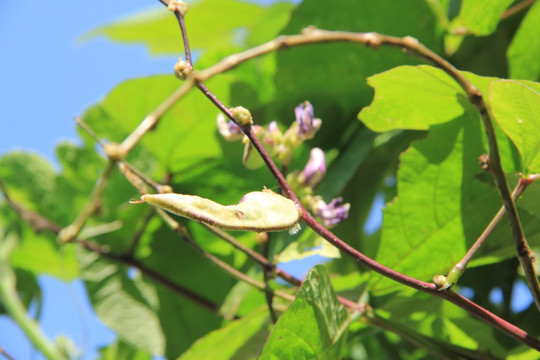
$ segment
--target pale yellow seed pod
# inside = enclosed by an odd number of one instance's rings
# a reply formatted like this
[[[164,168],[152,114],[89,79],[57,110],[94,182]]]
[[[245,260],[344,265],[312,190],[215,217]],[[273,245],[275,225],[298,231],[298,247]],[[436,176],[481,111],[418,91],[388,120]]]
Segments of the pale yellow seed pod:
[[[193,195],[173,194],[150,194],[141,196],[141,201],[150,203],[174,214],[226,230],[241,230],[259,232],[281,231],[295,228],[300,219],[300,212],[294,202],[282,196],[270,191],[252,192],[245,195],[239,204],[225,206],[208,199]]]

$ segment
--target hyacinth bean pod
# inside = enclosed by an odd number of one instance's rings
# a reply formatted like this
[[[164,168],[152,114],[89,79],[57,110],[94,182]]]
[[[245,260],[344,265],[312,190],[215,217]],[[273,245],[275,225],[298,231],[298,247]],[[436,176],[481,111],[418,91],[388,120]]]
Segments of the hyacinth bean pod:
[[[176,194],[172,193],[164,194],[149,194],[141,196],[141,202],[147,202],[177,215],[199,222],[211,225],[224,230],[241,230],[259,232],[283,231],[294,228],[301,218],[299,210],[293,201],[266,189],[266,191],[252,192],[245,195],[239,204],[225,206],[208,199],[193,195]]]

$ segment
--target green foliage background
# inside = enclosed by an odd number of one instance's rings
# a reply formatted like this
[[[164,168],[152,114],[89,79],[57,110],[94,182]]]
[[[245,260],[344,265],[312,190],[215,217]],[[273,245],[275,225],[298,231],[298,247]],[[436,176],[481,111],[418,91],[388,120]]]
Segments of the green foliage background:
[[[204,309],[138,273],[128,277],[128,268],[73,244],[60,246],[51,232],[36,233],[12,211],[6,201],[0,204],[1,287],[8,286],[8,273],[16,282],[18,294],[26,306],[40,298],[36,277],[43,273],[65,280],[84,279],[93,307],[101,320],[118,334],[118,340],[102,350],[102,359],[145,358],[159,354],[171,359],[305,359],[429,358],[434,354],[480,358],[534,359],[537,354],[468,315],[464,310],[386,279],[343,256],[313,270],[298,293],[277,281],[271,285],[297,295],[291,305],[275,300],[284,313],[275,326],[270,325],[264,295],[235,281],[179,239],[148,207],[127,204],[138,192],[116,171],[108,182],[99,211],[90,218],[84,230],[120,221],[120,228],[90,238],[118,255],[131,250],[144,265],[220,306],[230,321]],[[328,174],[316,190],[328,201],[338,195],[351,203],[350,217],[334,231],[351,245],[390,268],[428,282],[436,274],[446,274],[473,243],[502,204],[490,176],[479,168],[476,158],[489,150],[478,114],[458,85],[444,72],[390,48],[369,49],[356,45],[337,43],[298,47],[260,57],[207,81],[207,86],[227,105],[249,107],[257,124],[264,125],[276,119],[284,129],[294,120],[294,106],[309,99],[324,124],[319,134],[297,151],[290,169],[302,169],[312,146],[322,147],[329,159]],[[462,0],[421,1],[335,1],[307,0],[297,5],[281,2],[266,6],[230,0],[202,0],[192,4],[186,18],[188,36],[197,60],[194,67],[203,69],[232,54],[285,34],[297,34],[309,24],[324,29],[412,36],[453,63],[484,93],[497,123],[497,134],[504,168],[512,185],[517,181],[516,173],[540,173],[540,83],[540,3],[501,21],[501,16],[513,1]],[[172,108],[130,154],[128,160],[155,180],[168,176],[175,192],[204,196],[223,203],[236,203],[246,192],[277,186],[267,169],[247,170],[241,165],[241,145],[221,140],[215,125],[217,110],[200,92],[192,91]],[[4,154],[0,160],[0,178],[14,202],[67,227],[83,207],[107,161],[96,151],[94,140],[81,130],[82,145],[66,142],[57,145],[57,156],[62,168],[58,172],[38,154],[19,152]],[[535,305],[517,314],[510,310],[511,286],[521,279],[509,228],[503,220],[476,256],[458,285],[474,288],[474,301],[536,336],[540,335]],[[81,118],[105,141],[121,142],[143,118],[181,84],[171,73],[129,80],[116,86],[104,99],[87,110]],[[175,18],[164,8],[103,26],[86,36],[103,36],[122,43],[143,42],[153,55],[182,54],[180,33]],[[251,276],[262,278],[261,270],[239,252],[197,224],[180,219],[201,247]],[[517,205],[530,245],[537,250],[540,246],[540,206],[537,183],[531,186]],[[382,194],[388,201],[381,230],[368,236],[362,229],[376,194]],[[370,321],[348,313],[337,300],[336,292],[353,300],[369,301],[375,315]],[[271,255],[278,255],[287,245],[308,234],[295,237],[284,233],[272,237]],[[505,289],[503,303],[493,304],[487,295],[494,287]],[[251,233],[234,233],[246,245],[259,249]]]

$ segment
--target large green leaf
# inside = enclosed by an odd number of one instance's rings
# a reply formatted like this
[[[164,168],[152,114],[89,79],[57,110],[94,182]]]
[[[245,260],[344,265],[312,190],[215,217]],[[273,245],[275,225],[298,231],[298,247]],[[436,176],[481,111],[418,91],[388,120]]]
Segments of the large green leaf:
[[[159,323],[156,311],[159,305],[155,287],[145,283],[140,279],[130,280],[124,268],[101,258],[99,254],[82,250],[79,257],[81,264],[82,276],[85,281],[89,295],[95,311],[104,324],[116,331],[121,339],[131,346],[148,352],[155,355],[163,355],[165,351],[165,337]]]
[[[40,212],[46,212],[52,201],[52,195],[54,187],[54,171],[52,165],[42,156],[36,153],[18,151],[14,151],[3,155],[0,159],[0,180],[4,183],[11,198],[20,205],[24,207],[28,210],[32,210]]]
[[[218,110],[198,91],[192,91],[162,117],[156,129],[145,135],[141,143],[145,150],[153,154],[162,166],[176,167],[185,161],[214,156],[220,154],[219,145],[214,136],[215,120]],[[176,89],[182,84],[172,75],[170,76],[156,76],[129,80],[115,87],[100,104],[90,109],[84,116],[84,120],[98,135],[113,141],[120,142],[152,111]],[[217,96],[226,101],[229,96],[230,77],[224,75],[218,79],[208,82],[209,87]]]
[[[527,13],[514,37],[510,46],[507,51],[507,56],[509,65],[510,77],[517,79],[527,79],[537,81],[540,76],[540,61],[537,60],[540,58],[540,34],[540,2],[535,2]]]
[[[189,9],[186,15],[186,28],[193,50],[216,49],[225,49],[235,47],[244,40],[242,34],[258,24],[261,17],[265,12],[265,8],[259,5],[246,2],[230,0],[204,0],[190,3]],[[158,54],[180,54],[183,50],[180,30],[175,16],[166,7],[162,6],[154,10],[146,11],[125,18],[113,23],[98,28],[85,35],[85,39],[97,36],[106,36],[112,40],[122,42],[143,43],[149,47],[151,53]]]
[[[540,172],[540,123],[538,119],[540,112],[540,93],[529,87],[524,84],[514,81],[506,80],[491,83],[489,97],[493,113],[499,125],[515,144],[521,154],[525,173]]]
[[[476,179],[483,175],[476,158],[485,151],[481,143],[482,134],[479,121],[475,117],[464,116],[448,123],[432,127],[426,140],[415,142],[411,148],[401,156],[401,165],[398,175],[398,192],[399,198],[393,201],[384,212],[384,216],[381,242],[376,259],[383,264],[395,270],[420,279],[429,280],[436,274],[444,273],[459,260],[473,240],[479,235],[499,206],[496,194],[493,188]],[[396,289],[399,285],[387,279],[376,277],[373,283],[373,291],[377,293]]]
[[[137,349],[128,345],[122,341],[118,340],[113,343],[105,347],[99,348],[100,356],[100,360],[150,360],[151,356],[146,352]]]
[[[0,178],[4,184],[11,199],[24,209],[35,211],[50,217],[64,207],[69,207],[69,203],[62,202],[56,195],[62,191],[56,184],[56,176],[51,164],[47,160],[36,154],[18,151],[5,154],[0,160]],[[71,280],[77,276],[78,270],[72,247],[60,248],[56,241],[56,237],[51,233],[35,233],[33,229],[15,214],[14,210],[5,205],[2,212],[10,222],[10,230],[17,232],[18,243],[10,257],[12,267],[28,271],[36,275],[41,274],[46,274],[58,277],[65,280]],[[53,215],[52,220],[56,220]]]
[[[11,253],[10,261],[13,267],[23,269],[38,275],[44,274],[54,276],[63,280],[68,281],[75,279],[78,275],[78,264],[76,260],[73,245],[67,245],[61,248],[57,243],[56,236],[52,234],[37,234],[31,229],[27,225],[23,225],[20,245]]]
[[[345,341],[348,321],[348,315],[346,311],[338,300],[331,286],[327,272],[324,266],[318,265],[311,270],[299,291],[294,301],[277,322],[271,333],[259,359],[263,360],[272,359],[341,359],[340,355]]]
[[[464,107],[467,106],[467,98],[459,86],[451,77],[441,70],[427,65],[415,66],[400,66],[389,71],[370,77],[367,82],[376,89],[373,102],[370,106],[363,108],[358,116],[371,130],[382,132],[397,129],[427,130],[430,125],[443,123],[462,115],[465,111]]]
[[[218,326],[220,320],[217,315],[182,297],[170,290],[140,277],[135,269],[129,269],[101,258],[97,254],[84,252],[80,257],[82,276],[86,283],[91,300],[96,312],[103,322],[117,332],[120,338],[136,348],[145,350],[153,354],[160,354],[175,359],[190,346],[192,342]],[[221,271],[196,254],[192,249],[157,220],[149,223],[136,251],[144,265],[181,286],[218,305],[233,282]]]
[[[503,13],[514,0],[463,0],[459,17],[463,26],[465,26],[468,31],[478,36],[487,35],[495,31]]]
[[[147,230],[140,240],[137,252],[146,266],[187,289],[219,306],[234,283],[233,279],[227,274],[194,251],[192,247],[186,243],[169,229],[161,225],[161,220],[157,219],[150,223]],[[179,296],[175,293],[160,286],[156,286],[160,305],[156,315],[160,320],[163,331],[167,337],[166,351],[167,357],[175,358],[185,351],[192,342],[219,326],[221,320],[216,313],[211,312]],[[202,247],[206,247],[207,239],[201,235],[194,238]],[[233,261],[232,255],[221,259]],[[216,238],[208,232],[206,238]]]
[[[178,358],[178,360],[189,360],[210,359],[215,360],[246,359],[256,357],[259,353],[256,348],[254,353],[246,352],[246,348],[250,347],[252,341],[261,345],[260,336],[259,332],[267,333],[266,326],[268,318],[268,308],[260,308],[246,316],[210,333],[203,338],[199,339],[191,348]]]

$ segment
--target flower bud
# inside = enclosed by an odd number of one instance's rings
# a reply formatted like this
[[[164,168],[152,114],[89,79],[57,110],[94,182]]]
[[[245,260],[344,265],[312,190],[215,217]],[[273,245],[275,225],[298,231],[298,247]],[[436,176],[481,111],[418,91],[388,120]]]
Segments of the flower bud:
[[[216,120],[219,133],[228,141],[234,141],[243,139],[243,134],[241,130],[233,121],[227,120],[223,114],[219,113]]]
[[[189,74],[193,71],[193,68],[191,64],[187,61],[182,58],[179,58],[178,62],[174,64],[174,73],[177,78],[181,80],[185,80]]]
[[[348,217],[348,212],[351,204],[342,204],[342,197],[332,199],[330,203],[326,204],[322,199],[315,203],[314,210],[318,217],[320,217],[322,221],[325,226],[329,226],[334,225],[344,220]]]
[[[314,134],[320,127],[322,123],[321,119],[314,119],[314,113],[313,106],[307,100],[305,102],[299,105],[295,109],[296,121],[298,125],[297,129],[297,133],[300,138],[305,140],[313,138]]]
[[[304,169],[302,173],[302,179],[304,184],[309,186],[312,188],[316,186],[322,179],[325,175],[326,171],[325,160],[325,156],[323,151],[319,148],[313,148],[310,154],[310,158]]]
[[[169,10],[175,12],[179,12],[182,16],[186,14],[188,9],[188,8],[187,4],[183,1],[177,0],[169,0],[168,7]]]
[[[248,127],[253,123],[251,114],[248,109],[245,108],[241,106],[240,106],[230,109],[230,110],[238,126],[244,128]]]

